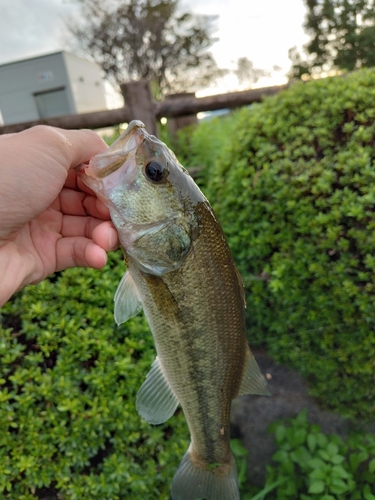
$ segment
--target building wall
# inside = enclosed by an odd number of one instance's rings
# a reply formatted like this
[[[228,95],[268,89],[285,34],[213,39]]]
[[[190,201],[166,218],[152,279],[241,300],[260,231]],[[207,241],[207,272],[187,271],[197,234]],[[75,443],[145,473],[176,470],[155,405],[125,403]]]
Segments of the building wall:
[[[48,92],[65,90],[66,99],[65,114],[71,114],[76,112],[76,109],[71,91],[62,53],[61,52],[40,57],[7,64],[0,66],[0,108],[4,123],[8,124],[32,120],[36,120],[41,117],[38,109],[36,96],[39,96],[39,102],[43,97],[43,93]]]
[[[7,64],[0,66],[0,111],[4,124],[16,123],[63,115],[94,111],[106,108],[104,90],[99,66],[92,62],[65,52],[58,52],[52,54]]]
[[[77,113],[83,113],[97,111],[106,109],[105,93],[100,66],[93,62],[76,56],[70,53],[64,52],[63,54],[70,83],[76,107]]]

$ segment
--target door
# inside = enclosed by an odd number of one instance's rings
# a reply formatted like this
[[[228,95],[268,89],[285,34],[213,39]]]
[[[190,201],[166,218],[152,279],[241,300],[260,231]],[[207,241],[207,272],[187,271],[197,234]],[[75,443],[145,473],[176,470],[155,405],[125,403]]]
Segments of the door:
[[[35,99],[40,119],[64,115],[71,114],[68,101],[66,90],[64,87],[61,88],[47,91],[34,94]]]

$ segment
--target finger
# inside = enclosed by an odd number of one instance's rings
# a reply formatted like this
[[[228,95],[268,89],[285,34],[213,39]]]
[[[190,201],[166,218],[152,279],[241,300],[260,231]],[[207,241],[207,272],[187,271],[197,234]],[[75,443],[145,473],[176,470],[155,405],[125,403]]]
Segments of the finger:
[[[118,238],[118,234],[116,230],[111,222],[103,222],[95,227],[92,233],[92,238],[94,242],[107,251],[111,251],[116,249],[119,247],[120,243]]]
[[[51,160],[64,167],[66,171],[88,161],[94,156],[105,151],[108,147],[98,134],[90,130],[65,130],[54,127],[39,125],[22,132],[27,139],[29,144],[39,144],[42,139],[45,155],[51,158]]]
[[[77,172],[76,174],[75,170],[69,170],[65,182],[64,187],[67,188],[77,190]]]
[[[83,236],[83,237],[92,239],[93,230],[100,224],[104,222],[99,219],[93,217],[87,216],[82,216],[64,215],[62,219],[61,233],[63,237],[78,237]]]
[[[64,188],[60,193],[59,199],[60,205],[60,210],[63,214],[72,215],[83,216],[87,215],[84,204],[86,194],[81,192],[70,189]]]
[[[65,189],[70,189],[74,191],[87,193],[90,196],[86,196],[83,201],[84,208],[85,208],[87,213],[95,217],[103,218],[101,219],[105,220],[109,220],[110,216],[109,209],[97,198],[95,193],[90,188],[86,186],[78,176],[74,170],[69,170],[67,178],[65,184]],[[70,213],[67,208],[64,213]],[[67,201],[70,203],[70,200]]]
[[[69,160],[68,168],[73,168],[81,164],[89,161],[94,156],[105,151],[108,147],[98,134],[90,130],[64,130],[56,128],[55,130],[56,134],[61,136],[59,144],[60,148]]]
[[[95,194],[78,176],[76,171],[74,170],[69,170],[65,182],[64,187],[78,191],[84,192],[89,194],[95,196]]]
[[[83,237],[73,238],[60,238],[56,245],[56,270],[59,271],[73,267],[91,267],[97,269],[101,268],[107,263],[107,255],[105,251],[91,240]]]
[[[75,175],[77,176],[77,188],[82,191],[90,194],[95,195],[95,192],[88,187],[77,174],[75,171]]]
[[[107,251],[114,250],[119,246],[118,236],[116,230],[111,222],[103,222],[102,220],[91,217],[64,216],[63,219],[61,233],[63,237],[84,237],[90,239]]]
[[[110,214],[109,210],[103,203],[103,202],[94,196],[86,195],[85,200],[84,198],[83,204],[85,208],[87,213],[95,217],[98,217],[104,220],[110,220]]]
[[[52,204],[51,208],[61,211],[65,215],[72,215],[83,216],[88,215],[105,220],[110,220],[110,214],[108,209],[100,200],[93,196],[71,189],[64,188],[57,199]]]

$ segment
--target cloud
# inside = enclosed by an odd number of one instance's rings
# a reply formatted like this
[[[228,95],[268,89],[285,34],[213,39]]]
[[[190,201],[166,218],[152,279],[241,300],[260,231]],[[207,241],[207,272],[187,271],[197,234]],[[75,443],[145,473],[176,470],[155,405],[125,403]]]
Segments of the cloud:
[[[302,26],[304,19],[306,8],[302,0],[291,0],[287,2],[279,0],[214,0],[181,0],[181,6],[192,11],[203,14],[219,15],[217,24],[218,30],[216,34],[220,39],[211,50],[220,67],[229,67],[231,62],[241,57],[246,57],[258,67],[271,70],[274,65],[279,65],[285,73],[291,65],[288,55],[288,49],[295,45],[300,46],[308,41]]]
[[[288,49],[295,45],[300,46],[307,41],[302,26],[306,7],[301,0],[291,0],[284,2],[277,0],[207,0],[180,0],[180,7],[201,14],[219,15],[216,35],[220,40],[212,46],[211,51],[221,68],[229,68],[238,57],[246,57],[253,62],[256,67],[271,70],[274,65],[280,66],[284,74],[289,68]],[[80,14],[78,0],[0,0],[0,64],[65,49],[74,51],[64,28],[64,22],[70,17],[75,17]],[[108,3],[111,0],[102,0]]]
[[[75,8],[72,3],[61,0],[0,0],[0,64],[62,49],[58,34],[63,30],[63,18],[67,16]]]

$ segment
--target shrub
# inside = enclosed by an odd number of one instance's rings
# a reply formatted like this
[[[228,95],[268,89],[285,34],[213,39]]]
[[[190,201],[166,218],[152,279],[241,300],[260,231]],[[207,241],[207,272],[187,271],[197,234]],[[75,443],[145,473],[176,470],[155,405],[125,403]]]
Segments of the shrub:
[[[340,77],[294,84],[287,90],[236,115],[230,136],[210,174],[207,193],[227,235],[246,288],[248,305],[247,314],[250,342],[264,343],[275,358],[295,367],[310,380],[313,394],[319,397],[324,406],[352,417],[373,418],[375,401],[374,367],[375,353],[375,285],[374,281],[375,259],[375,147],[375,70],[365,70]]]
[[[28,287],[0,310],[0,498],[12,500],[80,500],[153,499],[167,500],[173,476],[188,445],[188,431],[183,414],[179,412],[163,426],[153,427],[140,418],[135,407],[135,395],[151,366],[155,353],[152,336],[144,319],[137,316],[118,328],[113,321],[113,298],[117,285],[125,270],[120,254],[113,254],[104,270],[72,269],[59,273],[35,287]],[[223,132],[223,122],[213,121],[179,138],[180,152],[195,151],[188,166],[207,166],[219,149],[219,137]],[[245,458],[238,453],[241,486],[245,479]],[[211,150],[199,149],[208,135],[213,139],[210,143]],[[112,143],[118,134],[117,130],[107,141]]]
[[[172,137],[168,134],[166,126],[161,129],[161,139],[173,150],[181,164],[190,171],[192,172],[199,185],[206,185],[207,181],[207,176],[209,176],[220,152],[227,142],[231,140],[231,136],[230,132],[233,124],[233,112],[232,114],[201,121],[197,125],[193,125],[179,130],[176,137]]]
[[[266,485],[279,483],[266,498],[270,500],[286,500],[290,499],[309,500],[337,500],[341,499],[360,500],[375,500],[375,437],[371,434],[359,433],[351,434],[345,442],[340,436],[334,434],[328,435],[321,432],[319,426],[309,424],[307,420],[307,412],[303,411],[296,417],[286,422],[280,422],[270,425],[270,431],[274,434],[278,449],[273,458],[275,465],[268,467]]]
[[[134,318],[119,328],[113,324],[113,295],[124,269],[120,256],[114,255],[104,270],[71,269],[24,291],[2,309],[0,339],[0,498],[16,500],[54,499],[59,498],[74,500],[159,499],[168,500],[170,485],[175,471],[188,445],[188,431],[181,413],[162,426],[152,427],[140,418],[135,408],[135,395],[151,365],[155,355],[151,335],[143,317]]]

